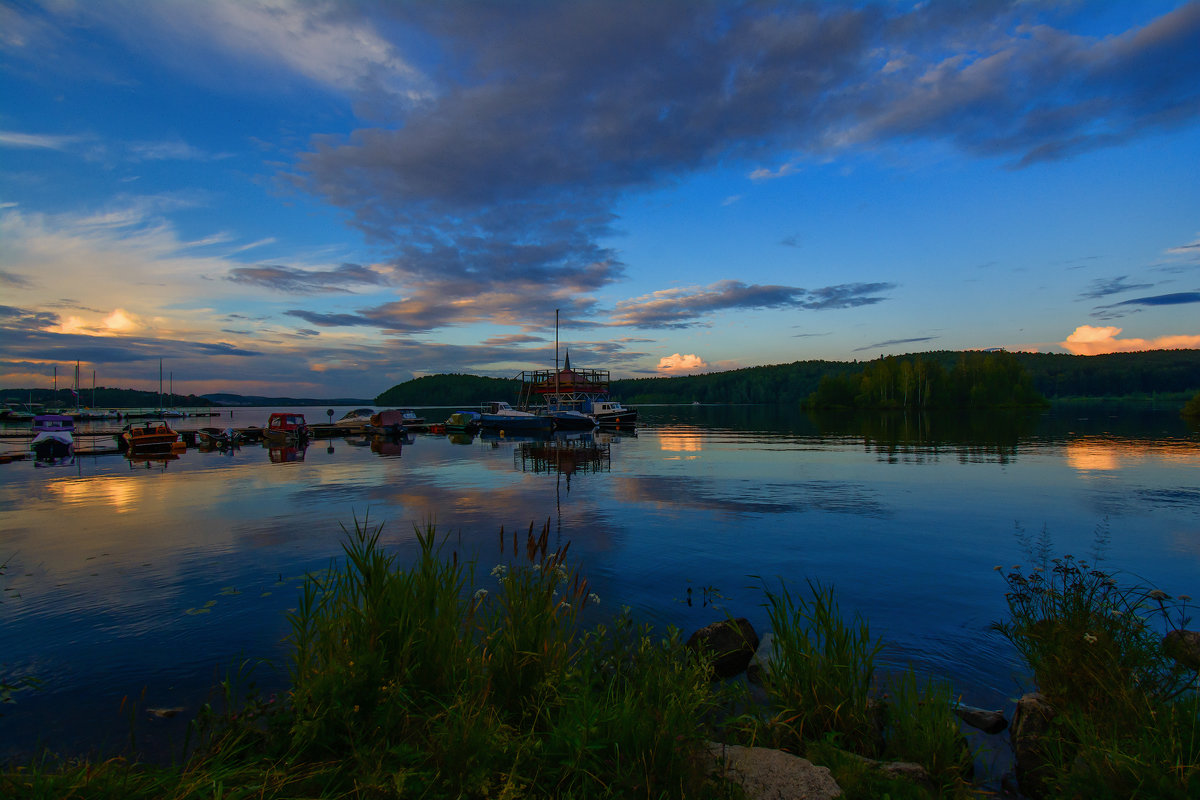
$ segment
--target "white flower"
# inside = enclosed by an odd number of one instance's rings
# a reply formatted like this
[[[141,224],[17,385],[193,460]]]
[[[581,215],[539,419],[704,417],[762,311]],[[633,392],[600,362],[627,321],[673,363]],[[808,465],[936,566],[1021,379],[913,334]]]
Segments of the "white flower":
[[[500,578],[507,574],[508,569],[507,565],[502,564],[498,564],[492,569],[490,573],[492,577]]]
[[[484,588],[480,588],[475,592],[474,597],[477,601],[483,599],[488,595],[488,591]]]
[[[594,604],[600,604],[600,599],[596,593],[589,593],[588,597],[588,601]]]

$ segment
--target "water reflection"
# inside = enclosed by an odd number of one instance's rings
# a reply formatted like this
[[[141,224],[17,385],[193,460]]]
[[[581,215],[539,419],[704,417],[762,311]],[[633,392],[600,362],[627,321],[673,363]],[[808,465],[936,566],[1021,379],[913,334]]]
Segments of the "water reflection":
[[[46,679],[45,688],[4,709],[0,756],[42,739],[62,749],[92,744],[93,726],[110,730],[117,745],[128,736],[127,717],[116,713],[122,697],[148,688],[151,705],[195,709],[231,658],[279,655],[287,610],[296,603],[295,579],[339,556],[342,528],[364,518],[385,524],[384,541],[404,559],[415,550],[411,526],[433,519],[460,554],[493,558],[497,533],[553,519],[555,535],[568,542],[609,610],[628,604],[639,618],[690,629],[713,621],[712,612],[750,616],[761,628],[761,595],[747,589],[752,574],[798,582],[812,577],[836,585],[846,609],[862,611],[889,643],[889,659],[911,659],[954,681],[967,703],[1001,706],[1013,689],[1011,653],[989,638],[988,626],[1003,609],[1003,586],[993,584],[993,564],[1021,561],[1012,523],[1052,531],[1058,552],[1086,552],[1098,520],[1111,519],[1113,565],[1150,578],[1172,594],[1200,594],[1200,445],[1175,413],[1153,417],[1139,435],[1110,414],[1071,408],[988,426],[980,421],[877,415],[816,418],[782,407],[644,407],[639,431],[536,438],[421,434],[391,441],[362,437],[323,441],[307,450],[246,446],[224,452],[190,449],[176,459],[144,465],[118,456],[83,456],[67,469],[43,470],[24,462],[0,465],[0,559],[11,557],[0,608],[0,661]],[[683,586],[719,586],[726,606],[716,611],[674,602]],[[259,425],[268,412],[238,410]]]

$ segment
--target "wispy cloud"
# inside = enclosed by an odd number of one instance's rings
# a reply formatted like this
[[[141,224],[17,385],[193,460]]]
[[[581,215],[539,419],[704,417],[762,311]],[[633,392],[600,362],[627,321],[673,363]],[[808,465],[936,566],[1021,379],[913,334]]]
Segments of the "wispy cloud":
[[[897,345],[917,343],[935,340],[940,337],[932,336],[925,337],[917,337],[901,339],[893,339],[875,343],[861,347],[855,348],[854,352],[871,351],[892,347]]]
[[[362,265],[347,263],[332,269],[320,270],[310,270],[278,265],[264,265],[252,267],[239,267],[230,270],[227,279],[236,283],[251,284],[280,292],[305,294],[312,293],[351,292],[355,286],[368,285],[373,287],[388,283],[383,275]]]
[[[11,131],[0,131],[0,147],[7,147],[17,149],[41,149],[66,150],[83,140],[82,137],[58,135],[30,134]]]
[[[1127,276],[1122,275],[1112,279],[1094,279],[1088,288],[1079,294],[1081,299],[1095,299],[1125,292],[1149,288],[1154,285],[1145,283],[1133,284],[1126,282]]]
[[[875,304],[885,299],[879,294],[895,287],[889,283],[862,283],[838,285],[811,290],[796,287],[773,285],[750,285],[729,279],[708,286],[664,290],[645,296],[617,303],[612,324],[635,326],[644,328],[687,327],[702,323],[703,318],[717,312],[740,309],[792,308],[810,310],[826,310]]]

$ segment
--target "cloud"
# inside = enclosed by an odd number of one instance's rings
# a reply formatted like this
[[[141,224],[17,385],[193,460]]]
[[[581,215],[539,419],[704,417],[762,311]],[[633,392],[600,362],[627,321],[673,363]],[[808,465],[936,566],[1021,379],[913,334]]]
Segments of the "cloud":
[[[33,285],[28,279],[21,275],[15,273],[0,269],[0,285],[6,285],[17,288],[28,288]]]
[[[1098,308],[1107,309],[1131,306],[1163,306],[1196,303],[1200,303],[1200,292],[1181,292],[1130,299]]]
[[[1200,335],[1170,335],[1157,337],[1153,339],[1121,339],[1117,338],[1123,329],[1113,326],[1097,327],[1086,325],[1078,326],[1068,338],[1059,344],[1071,353],[1078,355],[1096,355],[1119,352],[1129,352],[1162,349],[1187,349],[1200,348]]]
[[[683,355],[677,353],[661,358],[656,370],[661,373],[702,371],[708,368],[708,364],[701,359],[698,355],[692,354]]]
[[[1177,255],[1200,255],[1200,239],[1197,239],[1187,244],[1167,249],[1165,253]]]
[[[28,134],[11,131],[0,131],[0,147],[4,147],[24,149],[42,149],[67,150],[73,145],[81,141],[81,137],[71,136],[36,134]]]
[[[935,340],[940,337],[932,336],[916,337],[912,338],[888,340],[871,344],[863,347],[855,348],[854,352],[868,351],[872,351],[902,344],[909,344]]]
[[[616,307],[613,324],[652,328],[683,328],[700,324],[701,317],[722,311],[738,309],[793,308],[812,310],[825,310],[873,304],[883,300],[877,294],[895,287],[889,283],[847,284],[812,290],[795,287],[772,285],[748,285],[739,281],[725,280],[708,286],[663,290],[641,297],[619,302]]]
[[[335,268],[324,270],[309,270],[277,265],[266,265],[254,267],[238,267],[230,270],[227,279],[239,283],[257,285],[280,292],[305,294],[310,293],[350,292],[355,285],[376,286],[386,284],[386,278],[376,271],[358,264],[345,263]]]
[[[1154,284],[1127,284],[1125,275],[1110,279],[1094,279],[1089,288],[1080,293],[1080,299],[1096,299],[1107,296],[1133,290],[1150,288]]]
[[[611,211],[623,196],[720,165],[744,164],[755,179],[779,177],[850,147],[879,148],[919,141],[950,142],[969,154],[1008,159],[1015,166],[1066,157],[1193,121],[1200,113],[1200,47],[1200,4],[1187,4],[1139,29],[1103,39],[1072,35],[1053,27],[1053,13],[1033,4],[878,4],[859,8],[786,3],[584,2],[558,4],[414,4],[386,6],[398,23],[439,43],[440,68],[422,98],[371,106],[382,122],[343,136],[316,137],[287,177],[297,186],[346,211],[365,234],[394,247],[396,275],[428,302],[441,289],[466,298],[471,285],[489,293],[525,269],[579,292],[594,292],[620,279],[624,266],[598,242],[613,234]],[[774,168],[754,166],[790,153]],[[827,307],[845,307],[835,296]]]

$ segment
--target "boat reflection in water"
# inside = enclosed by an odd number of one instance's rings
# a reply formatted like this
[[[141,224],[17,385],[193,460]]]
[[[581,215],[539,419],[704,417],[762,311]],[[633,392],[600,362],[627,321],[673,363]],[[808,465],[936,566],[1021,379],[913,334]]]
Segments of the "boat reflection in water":
[[[137,467],[142,467],[150,469],[157,464],[164,469],[168,466],[170,462],[180,460],[180,455],[174,452],[165,452],[161,450],[143,450],[129,449],[125,454],[131,470]]]
[[[270,462],[275,464],[282,463],[299,462],[304,461],[307,444],[300,446],[291,445],[281,446],[273,446],[269,448],[269,456]]]
[[[588,433],[556,433],[544,440],[519,442],[514,452],[514,467],[523,472],[560,474],[566,477],[569,489],[571,477],[578,473],[601,473],[611,471],[611,436]]]
[[[409,435],[404,433],[398,434],[387,433],[371,437],[370,446],[371,451],[382,456],[392,456],[397,457],[401,456],[404,445],[413,445],[414,439]]]

